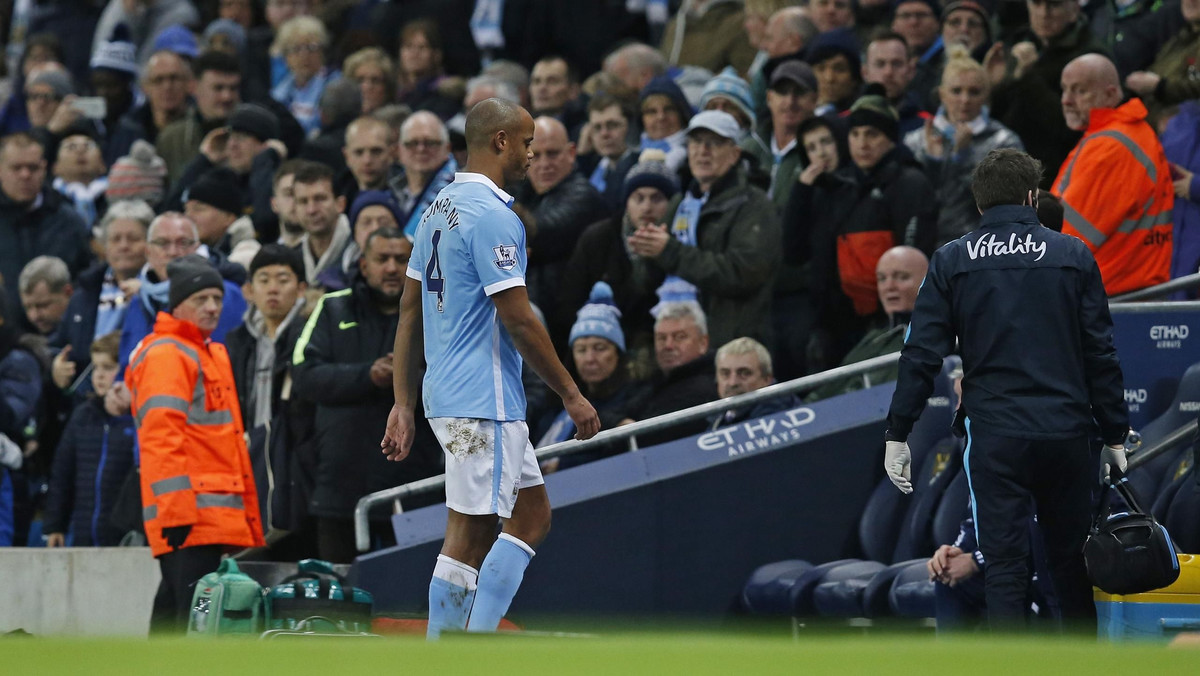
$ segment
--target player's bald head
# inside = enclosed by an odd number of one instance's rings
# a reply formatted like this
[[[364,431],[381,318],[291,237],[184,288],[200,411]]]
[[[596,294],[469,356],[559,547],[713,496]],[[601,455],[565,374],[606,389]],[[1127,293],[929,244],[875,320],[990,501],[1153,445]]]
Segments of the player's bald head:
[[[530,115],[520,105],[497,98],[489,98],[476,104],[467,114],[465,126],[465,134],[468,150],[483,150],[489,148],[496,134],[502,131],[515,138],[518,136],[524,119]]]

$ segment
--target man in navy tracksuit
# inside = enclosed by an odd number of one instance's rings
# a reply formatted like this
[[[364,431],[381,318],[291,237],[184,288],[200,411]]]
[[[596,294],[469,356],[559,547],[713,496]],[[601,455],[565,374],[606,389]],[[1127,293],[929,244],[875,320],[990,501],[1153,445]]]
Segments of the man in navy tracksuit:
[[[1113,464],[1125,469],[1123,442],[1128,430],[1121,371],[1112,339],[1112,324],[1098,266],[1083,242],[1040,226],[1035,209],[1041,164],[1020,151],[1000,150],[991,152],[976,168],[971,189],[983,216],[979,229],[942,247],[934,255],[920,291],[899,365],[899,377],[888,418],[884,469],[903,492],[911,492],[907,436],[933,390],[933,379],[958,339],[964,370],[962,386],[968,442],[964,462],[974,503],[975,527],[984,561],[988,618],[992,627],[1021,625],[1028,607],[1028,522],[1035,508],[1046,544],[1050,571],[1065,619],[1095,623],[1095,613],[1082,553],[1091,515],[1090,491],[1095,482],[1088,445],[1095,419],[1105,445],[1101,459],[1102,473]]]

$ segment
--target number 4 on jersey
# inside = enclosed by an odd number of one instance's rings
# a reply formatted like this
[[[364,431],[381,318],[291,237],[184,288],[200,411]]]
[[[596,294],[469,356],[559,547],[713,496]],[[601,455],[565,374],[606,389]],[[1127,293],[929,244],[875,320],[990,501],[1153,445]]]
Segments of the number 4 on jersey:
[[[426,292],[436,294],[438,312],[443,312],[445,286],[445,282],[440,265],[438,247],[441,236],[441,229],[436,229],[432,236],[432,252],[425,271]]]

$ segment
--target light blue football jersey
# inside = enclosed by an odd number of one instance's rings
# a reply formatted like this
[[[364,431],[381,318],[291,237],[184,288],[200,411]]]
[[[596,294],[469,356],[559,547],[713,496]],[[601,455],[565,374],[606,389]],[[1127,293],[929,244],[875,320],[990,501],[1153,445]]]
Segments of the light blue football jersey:
[[[521,379],[522,359],[500,319],[490,295],[525,283],[526,245],[524,226],[511,208],[513,198],[482,174],[459,172],[424,212],[415,234],[414,248],[407,275],[421,282],[426,370],[423,382],[423,403],[426,417],[459,417],[511,421],[525,420],[526,400]]]

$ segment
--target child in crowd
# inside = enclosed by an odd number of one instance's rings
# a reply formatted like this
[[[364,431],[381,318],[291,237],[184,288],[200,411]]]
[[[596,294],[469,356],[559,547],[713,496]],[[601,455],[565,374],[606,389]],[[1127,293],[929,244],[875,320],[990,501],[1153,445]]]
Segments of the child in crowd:
[[[105,409],[104,397],[117,375],[120,332],[116,331],[98,338],[91,346],[92,371],[90,379],[95,393],[75,409],[66,426],[55,455],[46,507],[43,520],[47,546],[117,546],[124,534],[120,529],[109,523],[109,516],[118,493],[134,464],[134,422],[128,414],[114,416]]]

